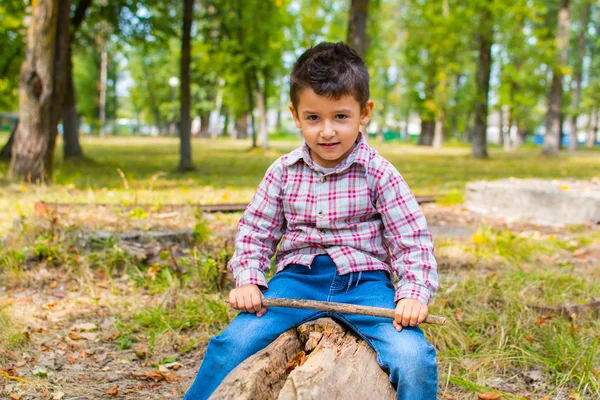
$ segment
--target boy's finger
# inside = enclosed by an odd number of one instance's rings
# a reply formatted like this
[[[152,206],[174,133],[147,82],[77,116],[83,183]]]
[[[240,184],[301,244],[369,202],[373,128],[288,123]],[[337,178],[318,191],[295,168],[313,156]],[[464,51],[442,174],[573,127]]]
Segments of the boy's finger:
[[[402,316],[402,320],[401,324],[405,327],[409,325],[412,312],[412,307],[410,306],[406,306],[404,309]]]
[[[396,322],[399,324],[403,323],[402,322],[402,318],[404,310],[404,304],[400,303],[397,307],[395,311],[394,318],[394,322]]]
[[[262,302],[260,296],[257,294],[253,294],[252,297],[252,307],[254,312],[257,312],[261,310],[262,306]]]
[[[251,295],[248,295],[244,298],[246,310],[248,313],[254,313],[253,299],[252,299]]]
[[[415,307],[412,310],[410,318],[410,325],[411,327],[415,327],[417,324],[419,316],[420,310],[419,308]]]
[[[422,308],[419,314],[418,323],[422,323],[426,318],[428,314],[428,310],[425,306],[425,308]]]
[[[257,312],[256,316],[260,318],[263,315],[267,312],[267,308],[263,308],[265,307],[261,308],[261,310]]]
[[[230,293],[229,298],[229,302],[232,307],[236,309],[238,309],[238,302],[236,296]]]
[[[394,320],[393,323],[394,326],[399,333],[402,329],[402,326],[399,324]]]

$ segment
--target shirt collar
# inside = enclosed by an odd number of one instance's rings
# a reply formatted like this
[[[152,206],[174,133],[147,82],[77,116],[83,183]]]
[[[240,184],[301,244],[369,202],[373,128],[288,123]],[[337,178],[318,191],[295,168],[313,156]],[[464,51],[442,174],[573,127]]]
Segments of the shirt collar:
[[[369,148],[362,132],[359,132],[359,135],[355,144],[355,146],[351,153],[339,164],[335,168],[334,172],[341,172],[349,167],[354,163],[362,164],[367,170],[369,159]],[[291,166],[301,160],[303,160],[311,169],[315,170],[315,165],[310,154],[310,148],[305,141],[302,146],[294,150],[289,154],[285,163],[287,166]]]

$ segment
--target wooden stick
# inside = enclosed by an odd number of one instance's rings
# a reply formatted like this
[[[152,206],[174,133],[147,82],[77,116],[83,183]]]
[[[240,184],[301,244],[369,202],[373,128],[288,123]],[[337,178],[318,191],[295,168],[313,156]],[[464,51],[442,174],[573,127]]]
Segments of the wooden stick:
[[[262,305],[266,307],[279,307],[298,308],[337,312],[348,314],[355,314],[388,318],[394,319],[395,310],[391,309],[367,306],[362,306],[344,303],[316,301],[312,300],[307,300],[280,298],[262,298]],[[432,315],[428,315],[423,323],[439,325],[445,325],[446,321],[445,317],[436,316]],[[228,303],[230,301],[224,300]]]

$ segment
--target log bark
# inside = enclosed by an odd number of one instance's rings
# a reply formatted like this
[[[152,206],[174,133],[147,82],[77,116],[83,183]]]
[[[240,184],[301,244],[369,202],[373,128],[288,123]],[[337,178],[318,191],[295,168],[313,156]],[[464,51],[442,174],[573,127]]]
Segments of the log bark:
[[[396,395],[387,375],[377,363],[375,353],[370,346],[340,324],[329,318],[322,318],[304,324],[297,328],[287,331],[262,351],[247,359],[229,374],[209,399],[215,400],[242,399],[280,399],[291,400],[300,399],[307,400],[344,398],[361,399],[395,399]]]

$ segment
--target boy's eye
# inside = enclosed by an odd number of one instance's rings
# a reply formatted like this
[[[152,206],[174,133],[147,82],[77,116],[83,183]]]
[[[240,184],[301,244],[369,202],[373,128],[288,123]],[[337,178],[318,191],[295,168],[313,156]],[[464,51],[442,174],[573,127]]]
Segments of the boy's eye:
[[[343,114],[340,114],[336,115],[336,118],[341,119],[346,119],[347,117],[347,116]]]
[[[307,120],[314,121],[318,120],[318,116],[314,115],[310,115],[306,118],[309,119]]]

